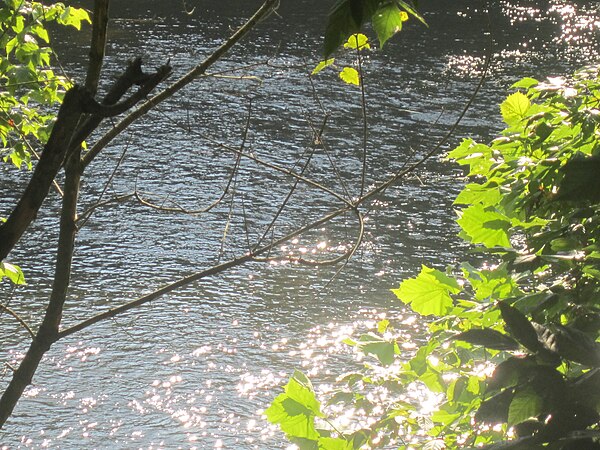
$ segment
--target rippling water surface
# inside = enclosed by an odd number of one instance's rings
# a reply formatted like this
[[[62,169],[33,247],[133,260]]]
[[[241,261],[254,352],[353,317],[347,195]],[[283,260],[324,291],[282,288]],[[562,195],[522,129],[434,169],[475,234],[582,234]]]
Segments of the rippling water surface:
[[[69,337],[52,348],[0,438],[6,449],[21,448],[194,448],[275,449],[287,446],[259,415],[296,366],[309,374],[318,386],[325,385],[356,362],[342,339],[373,327],[385,316],[407,335],[407,348],[422,335],[417,324],[388,291],[404,277],[417,273],[421,262],[441,268],[463,256],[450,202],[462,186],[461,173],[453,166],[434,158],[417,174],[403,180],[369,205],[365,241],[354,258],[337,274],[340,266],[315,268],[283,263],[253,263],[181,289],[157,301]],[[308,74],[317,61],[327,2],[304,0],[282,4],[278,17],[273,16],[211,70],[227,77],[208,77],[195,82],[119,137],[91,167],[84,182],[81,211],[96,203],[122,155],[123,159],[102,199],[138,190],[161,206],[200,210],[219,198],[235,163],[236,155],[221,144],[243,150],[270,163],[298,171],[338,193],[356,198],[361,188],[362,126],[359,90],[342,84],[332,69],[310,81]],[[493,60],[487,83],[451,143],[468,134],[485,140],[500,127],[497,104],[511,84],[521,76],[545,77],[567,74],[580,65],[598,60],[600,13],[594,3],[563,1],[529,2],[422,2],[429,29],[413,22],[381,52],[369,54],[365,67],[369,130],[367,183],[370,187],[431,148],[450,127],[478,82],[491,37]],[[185,275],[239,255],[260,239],[294,182],[289,177],[244,158],[224,200],[209,213],[189,215],[158,212],[130,200],[97,210],[79,234],[72,285],[64,320],[66,326],[139,296]],[[251,12],[257,2],[196,0],[185,3],[131,0],[114,3],[106,69],[108,79],[119,73],[128,58],[142,54],[151,68],[170,60],[176,76],[184,73],[225,39]],[[26,241],[11,257],[25,269],[30,285],[13,293],[4,285],[2,296],[31,323],[36,324],[49,293],[56,233],[57,198],[51,195]],[[292,254],[328,257],[348,247],[356,233],[356,221],[350,214],[276,249],[275,256]],[[319,190],[300,184],[272,232],[277,237],[338,207],[339,201]],[[0,359],[15,365],[26,349],[26,334],[4,314],[0,327]],[[86,53],[84,36],[57,36],[56,47],[67,68],[75,72]],[[5,216],[26,179],[2,167],[3,198],[0,213]],[[323,146],[307,156],[327,114]],[[353,63],[351,55],[339,55],[341,62]],[[5,369],[1,384],[9,380]]]

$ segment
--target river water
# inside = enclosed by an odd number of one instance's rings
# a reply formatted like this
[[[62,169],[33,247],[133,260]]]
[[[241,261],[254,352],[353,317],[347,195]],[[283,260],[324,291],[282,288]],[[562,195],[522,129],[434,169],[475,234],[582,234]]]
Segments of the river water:
[[[463,183],[461,171],[437,157],[369,204],[364,243],[348,265],[316,268],[278,262],[249,264],[183,288],[155,302],[71,336],[51,349],[0,438],[3,448],[120,449],[196,448],[275,449],[287,447],[278,432],[259,416],[295,367],[307,372],[319,386],[352,365],[353,355],[340,340],[371,328],[385,316],[415,342],[423,335],[419,325],[388,291],[424,264],[441,268],[466,256],[457,234],[451,202]],[[220,196],[235,163],[235,155],[220,143],[242,149],[272,164],[298,171],[306,164],[305,175],[350,199],[360,194],[363,146],[360,89],[342,84],[333,68],[310,80],[308,74],[317,63],[328,2],[304,0],[286,3],[211,70],[227,76],[201,79],[159,107],[118,139],[91,165],[83,186],[81,212],[101,199],[138,190],[158,205],[196,210],[204,208]],[[366,188],[428,151],[450,127],[477,84],[491,37],[493,60],[485,87],[448,146],[469,135],[486,140],[500,128],[498,103],[511,84],[521,76],[560,76],[599,58],[600,12],[593,2],[553,1],[539,2],[421,1],[429,29],[412,20],[381,52],[369,53],[364,62],[369,131]],[[224,200],[208,213],[191,215],[157,211],[130,200],[97,209],[78,236],[73,278],[64,323],[70,325],[194,272],[243,254],[250,244],[258,242],[294,183],[288,176],[244,158]],[[240,0],[168,2],[131,0],[113,5],[105,80],[117,75],[129,57],[142,55],[150,68],[170,60],[176,76],[183,74],[224,40],[260,3]],[[21,246],[10,257],[24,268],[30,285],[12,292],[6,284],[0,294],[34,326],[49,293],[56,236],[58,199],[52,194]],[[349,214],[275,250],[274,257],[290,253],[327,258],[350,246],[357,231],[356,220]],[[339,207],[339,200],[301,182],[266,240],[280,236]],[[0,326],[0,360],[15,364],[26,349],[26,333],[3,314]],[[56,36],[56,49],[67,70],[80,77],[87,33]],[[2,167],[0,215],[6,215],[27,177]],[[308,156],[326,113],[328,118],[323,137],[325,143]],[[353,55],[339,52],[340,66],[353,63]],[[101,198],[107,180],[114,171],[115,175]]]

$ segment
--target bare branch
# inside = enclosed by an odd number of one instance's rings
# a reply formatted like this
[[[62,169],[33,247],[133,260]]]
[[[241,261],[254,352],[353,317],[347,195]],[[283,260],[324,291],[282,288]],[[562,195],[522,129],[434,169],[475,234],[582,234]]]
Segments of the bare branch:
[[[32,338],[35,338],[35,334],[26,322],[13,310],[7,306],[3,304],[0,303],[0,309],[7,312],[10,315],[17,320],[22,327],[29,333]]]
[[[102,66],[104,58],[107,35],[109,0],[94,0],[94,7],[91,44],[90,53],[90,61],[86,77],[85,86],[88,91],[94,96],[97,90]]]
[[[226,41],[201,63],[168,87],[148,100],[137,109],[129,114],[99,140],[84,157],[84,166],[87,166],[100,152],[107,145],[132,123],[152,109],[157,105],[172,96],[177,92],[202,75],[240,40],[253,29],[256,24],[270,14],[275,6],[278,4],[278,0],[266,0],[253,16]]]

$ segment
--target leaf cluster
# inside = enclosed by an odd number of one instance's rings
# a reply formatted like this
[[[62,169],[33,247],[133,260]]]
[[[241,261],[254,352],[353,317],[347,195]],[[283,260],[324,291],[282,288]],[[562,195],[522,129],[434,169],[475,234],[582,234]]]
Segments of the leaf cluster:
[[[91,23],[90,17],[84,9],[66,6],[62,3],[46,4],[40,2],[16,0],[2,0],[0,4],[0,158],[18,168],[25,166],[31,171],[32,165],[32,153],[36,154],[48,140],[56,115],[53,111],[56,106],[62,102],[64,94],[71,84],[65,76],[56,74],[52,67],[54,53],[50,46],[50,38],[47,27],[52,23],[64,26],[71,26],[79,30],[83,21]],[[16,284],[24,284],[24,276],[20,268],[3,261],[0,265],[0,280],[5,278]]]
[[[31,153],[47,141],[55,116],[51,109],[61,102],[65,91],[70,85],[66,77],[56,74],[51,65],[53,55],[47,26],[52,23],[80,29],[82,21],[90,22],[90,17],[85,10],[57,3],[47,5],[43,3],[17,0],[3,0],[0,4],[0,155],[5,162],[9,161],[18,168],[24,165],[31,169]]]
[[[444,272],[424,266],[417,277],[403,281],[393,293],[417,314],[429,318],[429,339],[411,354],[399,355],[398,337],[390,336],[388,322],[380,330],[349,343],[367,355],[376,356],[377,364],[367,364],[365,371],[341,377],[339,382],[346,387],[333,395],[349,409],[365,408],[370,403],[378,413],[368,427],[356,427],[365,437],[364,442],[349,441],[350,431],[337,435],[349,442],[371,448],[414,448],[554,449],[558,450],[598,448],[600,438],[600,256],[600,65],[581,69],[571,79],[553,78],[543,82],[528,77],[513,85],[515,90],[499,107],[506,126],[500,136],[486,144],[466,139],[447,156],[466,168],[470,181],[455,200],[462,237],[477,251],[485,253],[488,263],[479,269],[466,262]],[[384,401],[365,394],[367,388],[376,389],[386,386],[390,393]],[[433,396],[438,406],[430,413],[419,404]],[[380,367],[389,367],[383,376]]]
[[[338,0],[333,6],[329,14],[325,33],[324,50],[325,59],[330,55],[352,35],[361,32],[365,25],[370,22],[377,36],[381,47],[395,34],[402,29],[403,23],[410,15],[425,23],[423,19],[412,2],[401,0]]]

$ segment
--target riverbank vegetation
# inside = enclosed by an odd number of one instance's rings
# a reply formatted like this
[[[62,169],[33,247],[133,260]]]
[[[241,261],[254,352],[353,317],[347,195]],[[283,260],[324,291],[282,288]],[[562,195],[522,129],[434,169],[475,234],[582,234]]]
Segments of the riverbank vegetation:
[[[469,181],[454,201],[462,238],[471,245],[479,263],[467,262],[441,270],[424,266],[416,277],[402,281],[393,294],[416,314],[428,320],[429,338],[412,352],[402,348],[402,339],[387,318],[378,324],[378,331],[345,341],[368,360],[362,371],[340,373],[335,387],[318,398],[309,378],[297,370],[265,413],[300,449],[419,448],[426,450],[453,448],[520,449],[600,449],[600,270],[600,208],[600,65],[582,68],[571,77],[542,80],[526,77],[512,85],[514,90],[499,106],[506,128],[488,144],[466,139],[446,157],[465,167]]]
[[[515,90],[500,106],[506,129],[488,144],[466,139],[447,156],[467,168],[470,181],[455,200],[461,236],[488,260],[481,268],[468,262],[442,271],[424,266],[417,277],[405,280],[392,292],[418,315],[429,319],[429,339],[408,358],[387,319],[379,324],[379,331],[347,342],[374,360],[366,364],[364,371],[340,374],[337,390],[330,391],[325,404],[342,404],[346,407],[333,418],[325,414],[308,379],[298,371],[265,413],[301,448],[348,449],[389,447],[434,449],[453,448],[525,449],[598,449],[600,408],[600,309],[597,301],[600,290],[598,237],[600,233],[598,167],[600,144],[600,65],[583,68],[571,78],[523,79],[514,84]],[[346,414],[357,417],[347,433],[337,423]],[[424,409],[423,402],[434,397],[436,406]],[[384,387],[389,394],[383,399],[373,394]]]

